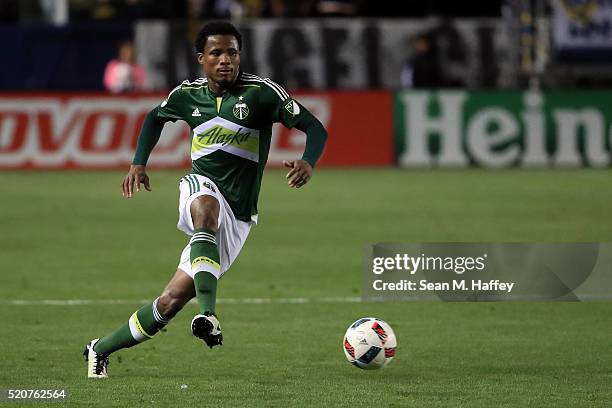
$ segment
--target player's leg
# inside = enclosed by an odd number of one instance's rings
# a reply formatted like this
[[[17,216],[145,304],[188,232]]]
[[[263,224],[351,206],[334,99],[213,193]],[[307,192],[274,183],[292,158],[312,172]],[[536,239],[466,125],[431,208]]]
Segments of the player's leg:
[[[236,219],[229,205],[222,195],[217,195],[220,206],[219,223],[219,227],[215,238],[218,244],[219,255],[220,259],[220,273],[219,277],[226,273],[239,254],[249,234],[250,229],[255,222],[247,222]],[[192,321],[192,330],[196,336],[204,340],[210,347],[221,343],[222,339],[221,330],[214,314],[207,316],[199,313]],[[212,335],[204,336],[198,335],[198,333],[209,333],[205,330],[200,330],[196,327],[197,323],[207,324],[209,331],[211,326],[207,321],[211,322],[213,328],[218,327],[217,333],[218,337],[214,336],[215,331],[211,332]],[[217,338],[219,343],[214,343]]]
[[[220,204],[216,197],[209,195],[201,195],[193,200],[189,207],[194,233],[190,241],[190,255],[191,273],[193,277],[195,291],[201,313],[196,315],[192,321],[192,331],[195,336],[205,341],[209,347],[222,344],[223,339],[219,322],[215,314],[217,282],[221,272],[219,249],[217,245],[217,239]]]
[[[193,281],[186,271],[179,268],[160,296],[158,302],[158,307],[161,314],[168,320],[172,319],[195,295]]]
[[[217,281],[223,273],[227,271],[241,249],[252,223],[237,220],[234,215],[232,209],[212,181],[201,175],[189,174],[182,178],[179,184],[180,195],[179,200],[179,220],[176,227],[192,237],[183,252],[180,265],[193,278],[195,291],[201,313],[196,315],[192,321],[192,331],[195,336],[205,341],[209,348],[222,343],[221,329],[215,312]]]
[[[108,356],[115,351],[133,346],[151,338],[173,318],[194,295],[193,281],[187,273],[178,269],[159,297],[133,313],[126,323],[113,332],[99,339],[92,340],[85,348],[84,355],[88,363],[88,377],[95,378],[103,378],[107,377],[106,369],[108,364]]]
[[[180,266],[193,278],[193,284],[201,313],[196,316],[192,322],[192,333],[197,337],[205,341],[210,347],[221,344],[222,338],[218,321],[214,313],[216,300],[217,280],[221,274],[220,269],[219,247],[217,245],[217,233],[219,225],[224,217],[220,214],[219,203],[224,200],[212,181],[203,176],[194,174],[188,174],[182,178],[179,184],[179,219],[176,227],[191,237],[181,256]]]
[[[194,199],[189,206],[194,229],[194,233],[190,241],[190,260],[196,295],[200,309],[201,314],[214,314],[216,301],[217,281],[220,274],[220,259],[217,238],[219,214],[220,205],[218,200],[213,195],[203,195]]]

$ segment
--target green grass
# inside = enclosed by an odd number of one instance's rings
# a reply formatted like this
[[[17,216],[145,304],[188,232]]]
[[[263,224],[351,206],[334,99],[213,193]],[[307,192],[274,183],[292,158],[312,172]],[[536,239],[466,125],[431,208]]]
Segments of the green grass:
[[[325,303],[322,298],[360,296],[363,245],[371,242],[470,241],[612,241],[610,171],[404,171],[390,170],[320,170],[304,190],[287,189],[282,171],[267,171],[260,202],[260,225],[254,228],[237,263],[219,284],[219,298],[309,298],[305,304],[220,304],[218,309],[224,328],[225,346],[209,351],[191,337],[187,326],[197,307],[190,305],[156,339],[112,356],[108,381],[87,381],[80,353],[85,342],[123,324],[142,299],[154,299],[174,271],[187,237],[176,229],[177,181],[183,173],[150,171],[154,191],[126,201],[118,191],[122,173],[105,172],[3,173],[0,177],[0,320],[0,388],[67,387],[70,406],[349,406],[353,405],[453,407],[530,406],[612,406],[611,303],[514,302],[510,303]],[[363,315],[377,315],[392,323],[399,340],[398,355],[388,368],[377,372],[360,371],[346,362],[339,343],[348,324]],[[60,306],[50,305],[11,305],[14,299],[121,299],[132,304]]]

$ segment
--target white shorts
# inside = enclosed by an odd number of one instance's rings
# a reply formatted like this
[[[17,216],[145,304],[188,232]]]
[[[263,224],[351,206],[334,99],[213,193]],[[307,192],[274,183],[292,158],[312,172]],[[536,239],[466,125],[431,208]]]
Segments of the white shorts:
[[[190,206],[194,199],[203,195],[209,195],[215,197],[220,205],[218,224],[219,228],[216,239],[220,257],[220,267],[218,279],[228,270],[239,254],[255,221],[246,222],[235,218],[234,214],[229,205],[214,183],[209,178],[194,174],[189,174],[182,178],[179,184],[179,190],[180,194],[178,212],[179,210],[179,220],[176,227],[191,237],[194,233],[194,229]],[[193,278],[190,257],[190,243],[182,251],[178,267]],[[215,276],[218,274],[212,272]]]

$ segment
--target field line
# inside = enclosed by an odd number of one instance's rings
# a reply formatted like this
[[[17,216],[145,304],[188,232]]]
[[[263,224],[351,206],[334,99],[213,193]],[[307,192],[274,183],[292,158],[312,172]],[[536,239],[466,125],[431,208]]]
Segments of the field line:
[[[17,306],[43,305],[62,306],[97,305],[140,305],[151,301],[151,299],[49,299],[35,300],[19,299],[1,300],[0,304],[4,305]],[[305,297],[295,297],[293,298],[223,298],[217,299],[217,303],[224,304],[306,304],[311,303],[315,304],[336,303],[357,303],[361,301],[361,297],[315,297],[311,298]],[[197,303],[194,298],[189,303]]]

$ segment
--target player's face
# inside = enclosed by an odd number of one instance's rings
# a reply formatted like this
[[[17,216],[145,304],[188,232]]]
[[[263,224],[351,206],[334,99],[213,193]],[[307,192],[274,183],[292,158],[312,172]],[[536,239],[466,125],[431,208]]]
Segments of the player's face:
[[[202,66],[211,86],[223,89],[227,88],[234,83],[239,73],[240,55],[237,39],[232,35],[214,35],[208,37],[204,48],[203,53],[198,54],[198,61]]]

